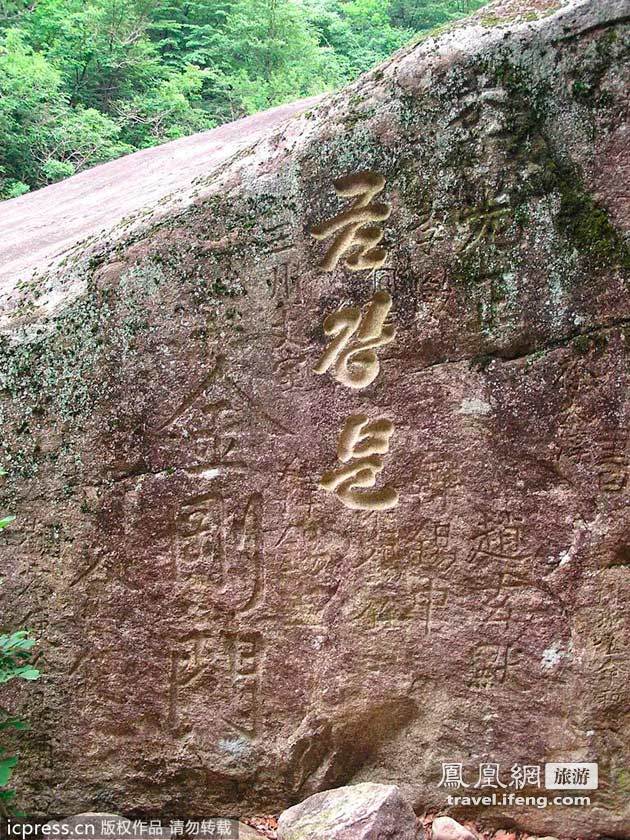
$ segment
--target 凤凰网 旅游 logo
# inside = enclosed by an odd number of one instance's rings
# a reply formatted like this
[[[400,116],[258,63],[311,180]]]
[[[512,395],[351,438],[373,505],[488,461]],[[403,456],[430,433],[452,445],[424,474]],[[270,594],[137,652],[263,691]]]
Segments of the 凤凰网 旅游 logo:
[[[598,766],[596,762],[580,762],[514,763],[502,766],[499,762],[481,762],[473,766],[466,765],[462,762],[442,762],[441,773],[437,786],[449,791],[447,798],[448,805],[479,806],[531,806],[536,807],[590,805],[590,796],[579,795],[579,791],[589,791],[598,789]],[[562,793],[548,794],[544,791],[561,791]]]

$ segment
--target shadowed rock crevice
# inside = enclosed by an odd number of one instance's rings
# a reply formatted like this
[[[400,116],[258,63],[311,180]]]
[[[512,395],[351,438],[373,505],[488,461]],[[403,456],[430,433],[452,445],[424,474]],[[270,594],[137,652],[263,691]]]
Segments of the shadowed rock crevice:
[[[344,709],[341,724],[335,725],[329,718],[315,717],[304,721],[291,741],[289,751],[287,780],[293,793],[294,802],[298,802],[319,790],[335,787],[351,782],[353,777],[374,755],[382,745],[390,741],[417,716],[418,710],[415,703],[408,698],[404,697],[365,708],[364,704],[356,703]]]

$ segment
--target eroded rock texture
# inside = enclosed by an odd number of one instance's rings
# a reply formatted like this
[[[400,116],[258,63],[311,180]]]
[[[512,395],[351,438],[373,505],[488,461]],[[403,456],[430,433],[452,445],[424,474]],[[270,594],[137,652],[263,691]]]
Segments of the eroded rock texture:
[[[75,248],[59,271],[25,279],[7,309],[0,370],[3,381],[4,510],[19,517],[3,537],[2,623],[31,627],[40,635],[45,680],[17,692],[34,726],[22,755],[20,786],[26,807],[60,815],[92,809],[169,815],[271,812],[325,788],[364,781],[397,783],[419,811],[445,807],[441,762],[461,762],[469,785],[477,781],[479,761],[499,762],[507,784],[511,765],[563,760],[598,760],[601,782],[590,807],[495,807],[476,811],[487,823],[564,836],[622,836],[629,781],[624,715],[628,707],[627,616],[630,539],[628,520],[628,254],[627,3],[597,0],[502,25],[493,14],[408,50],[198,181],[188,204],[173,200]],[[333,235],[362,234],[370,218],[384,238],[364,234],[366,248],[386,251],[355,266],[321,267],[333,240],[324,224],[354,206]],[[371,178],[340,183],[357,195],[336,195],[332,180],[360,173]],[[339,346],[324,358],[336,330]]]
[[[417,824],[417,819],[409,803],[402,798],[397,786],[369,783],[361,783],[318,793],[282,813],[278,821],[278,840],[425,840]]]

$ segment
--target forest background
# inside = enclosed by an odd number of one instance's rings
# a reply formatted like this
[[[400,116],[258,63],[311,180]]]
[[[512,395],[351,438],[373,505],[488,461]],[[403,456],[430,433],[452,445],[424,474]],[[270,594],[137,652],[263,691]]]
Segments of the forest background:
[[[12,198],[121,155],[210,128],[268,107],[341,87],[423,33],[484,5],[485,0],[0,0],[0,199]]]

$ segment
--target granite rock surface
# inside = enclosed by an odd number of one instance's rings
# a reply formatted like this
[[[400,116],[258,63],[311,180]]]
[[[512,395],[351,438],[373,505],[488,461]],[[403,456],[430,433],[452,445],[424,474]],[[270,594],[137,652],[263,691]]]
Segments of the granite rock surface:
[[[416,818],[411,806],[404,800],[396,786],[371,783],[362,783],[342,787],[315,794],[283,812],[278,821],[278,840],[421,840]]]
[[[18,517],[1,535],[1,622],[9,628],[30,627],[38,637],[43,679],[4,698],[32,722],[23,744],[17,782],[25,808],[52,816],[91,810],[174,816],[273,814],[327,788],[363,782],[396,783],[418,813],[445,810],[448,795],[469,796],[448,809],[454,817],[560,837],[620,837],[628,820],[628,632],[630,533],[628,513],[628,227],[628,4],[617,0],[565,4],[489,6],[469,22],[408,48],[349,87],[284,122],[177,193],[68,249],[63,264],[21,275],[5,287],[0,354],[3,513]],[[587,805],[538,807],[544,785],[531,768],[562,762],[599,762],[599,781]],[[531,797],[525,804],[502,803],[509,792]],[[472,795],[494,794],[496,805],[478,805]]]

